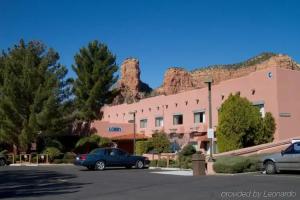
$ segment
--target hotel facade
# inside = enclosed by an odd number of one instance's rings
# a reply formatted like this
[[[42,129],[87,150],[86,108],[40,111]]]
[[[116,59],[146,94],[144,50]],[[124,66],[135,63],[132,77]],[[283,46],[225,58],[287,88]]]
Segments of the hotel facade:
[[[132,112],[135,112],[136,136],[137,139],[143,139],[151,136],[153,132],[163,130],[169,137],[172,142],[176,141],[181,146],[191,142],[198,150],[209,152],[209,140],[207,136],[209,114],[208,111],[208,88],[202,88],[169,95],[162,95],[143,99],[136,103],[111,106],[106,106],[102,109],[103,113],[103,119],[93,122],[92,127],[96,133],[102,136],[111,138],[116,141],[123,141],[123,146],[128,146],[125,149],[129,150],[128,145],[132,144],[134,128]],[[273,67],[267,69],[256,71],[242,77],[224,81],[212,86],[212,125],[215,131],[218,123],[218,110],[229,95],[237,93],[251,101],[253,105],[259,108],[263,117],[266,112],[271,112],[275,118],[276,124],[276,131],[274,135],[274,142],[278,141],[299,136],[300,136],[300,71]],[[218,138],[214,138],[214,145]],[[213,151],[217,151],[215,144]]]

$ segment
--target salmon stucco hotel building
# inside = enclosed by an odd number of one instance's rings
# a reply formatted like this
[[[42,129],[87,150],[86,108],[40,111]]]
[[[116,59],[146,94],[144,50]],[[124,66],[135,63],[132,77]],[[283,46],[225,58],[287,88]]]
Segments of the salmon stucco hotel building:
[[[187,91],[171,95],[162,95],[143,99],[137,102],[130,104],[125,103],[113,106],[106,105],[103,109],[103,118],[99,121],[94,121],[92,125],[96,132],[102,136],[113,138],[117,141],[122,141],[129,144],[133,141],[133,123],[128,122],[133,119],[131,112],[136,112],[136,139],[142,139],[150,136],[157,130],[162,130],[167,133],[171,141],[175,141],[180,145],[184,145],[190,143],[200,150],[209,151],[209,141],[207,137],[208,123],[208,88],[202,88]],[[212,86],[212,124],[215,131],[218,120],[218,110],[222,104],[231,93],[238,93],[249,100],[260,109],[262,116],[267,112],[271,112],[276,120],[276,131],[274,137],[274,141],[278,141],[294,137],[300,136],[300,71],[275,67],[271,67],[266,69],[255,71],[244,76],[237,78],[226,80]],[[218,139],[214,139],[215,143]]]

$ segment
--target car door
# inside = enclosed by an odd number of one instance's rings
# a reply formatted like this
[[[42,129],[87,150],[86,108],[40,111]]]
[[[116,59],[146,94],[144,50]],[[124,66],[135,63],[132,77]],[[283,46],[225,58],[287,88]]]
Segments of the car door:
[[[114,149],[114,151],[117,157],[117,161],[116,165],[119,166],[127,166],[127,156],[128,154],[124,151],[120,149]]]
[[[295,144],[292,144],[283,152],[281,158],[278,159],[278,166],[280,170],[296,170],[297,168],[297,163],[295,158],[296,158]]]
[[[125,153],[119,149],[115,149],[117,148],[113,149],[108,149],[107,162],[108,165],[111,166],[124,166]]]
[[[117,166],[118,160],[118,155],[117,157],[116,153],[114,149],[107,149],[106,152],[106,165],[109,166]]]
[[[300,170],[300,143],[296,142],[298,143],[294,143],[294,155],[293,153],[294,166],[293,170]]]

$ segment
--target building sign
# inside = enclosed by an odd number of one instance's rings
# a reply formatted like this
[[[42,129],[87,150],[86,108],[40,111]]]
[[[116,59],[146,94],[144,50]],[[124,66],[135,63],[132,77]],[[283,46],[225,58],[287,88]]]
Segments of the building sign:
[[[213,139],[214,137],[214,129],[210,129],[210,127],[207,132],[207,136],[209,139]]]
[[[122,132],[122,128],[118,127],[109,127],[108,130],[110,132]]]

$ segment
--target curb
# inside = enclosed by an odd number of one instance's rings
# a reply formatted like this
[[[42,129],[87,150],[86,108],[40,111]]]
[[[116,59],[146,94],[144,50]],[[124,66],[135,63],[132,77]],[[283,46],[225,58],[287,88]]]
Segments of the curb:
[[[176,168],[172,168],[160,167],[149,167],[149,169],[157,169],[169,171],[193,171],[190,169]]]
[[[212,175],[228,176],[235,176],[244,175],[259,174],[263,174],[263,172],[261,171],[257,171],[255,172],[249,172],[237,173],[231,174],[233,173],[216,173]]]
[[[36,166],[73,166],[73,164],[67,163],[63,163],[61,164],[11,164],[8,166],[26,166],[30,167],[34,166],[38,167]]]

